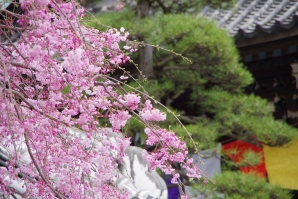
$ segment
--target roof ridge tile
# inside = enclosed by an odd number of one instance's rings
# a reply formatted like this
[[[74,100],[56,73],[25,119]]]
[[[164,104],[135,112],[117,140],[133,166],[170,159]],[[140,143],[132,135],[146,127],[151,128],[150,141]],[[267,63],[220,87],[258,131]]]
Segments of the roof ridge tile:
[[[215,9],[207,5],[200,14],[216,20],[220,26],[228,30],[229,34],[237,38],[243,36],[248,37],[252,37],[256,36],[259,32],[270,33],[280,30],[287,29],[291,28],[298,24],[298,0],[239,0],[233,8],[229,10],[225,10]]]

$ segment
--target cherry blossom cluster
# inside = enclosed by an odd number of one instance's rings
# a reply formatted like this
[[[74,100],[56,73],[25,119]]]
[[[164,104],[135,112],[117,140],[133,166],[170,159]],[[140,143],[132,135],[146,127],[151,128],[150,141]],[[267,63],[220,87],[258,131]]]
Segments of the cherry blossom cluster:
[[[153,169],[159,167],[166,173],[174,173],[170,163],[176,162],[184,164],[187,159],[187,151],[186,144],[177,138],[174,133],[156,126],[156,122],[166,120],[166,115],[158,109],[153,108],[150,100],[144,101],[143,96],[132,92],[123,94],[119,83],[107,75],[130,59],[129,54],[137,49],[126,45],[128,34],[123,27],[119,31],[115,29],[109,29],[103,32],[80,25],[85,10],[73,0],[22,0],[21,5],[23,13],[17,21],[18,28],[7,26],[8,31],[0,33],[2,38],[7,37],[15,31],[21,31],[21,36],[16,42],[8,41],[1,44],[0,53],[0,112],[0,147],[9,159],[9,168],[0,168],[0,192],[11,194],[16,193],[11,185],[14,180],[19,180],[17,176],[22,174],[24,193],[19,193],[25,198],[128,198],[128,193],[124,190],[119,190],[116,185],[118,162],[122,162],[126,147],[130,145],[130,139],[124,136],[120,136],[114,139],[108,139],[111,133],[121,134],[121,129],[132,116],[137,117],[148,127],[144,130],[148,136],[147,145],[156,145],[156,150],[145,157]],[[195,169],[186,162],[185,167],[190,171],[189,176],[200,177]],[[99,122],[103,119],[108,119],[109,124],[103,125]],[[106,126],[111,126],[112,131],[107,130]],[[69,129],[77,129],[76,133]],[[180,176],[175,175],[175,181]]]
[[[186,176],[193,178],[201,178],[201,172],[196,166],[193,162],[193,158],[187,158],[188,150],[185,142],[181,140],[172,132],[164,129],[150,126],[144,130],[148,138],[146,142],[149,145],[155,145],[156,149],[148,155],[143,156],[149,163],[151,169],[159,168],[166,174],[173,174],[172,183],[178,183],[177,180],[180,176],[171,165],[174,163],[181,163],[187,172]],[[140,116],[146,121],[162,121],[166,118],[165,114],[158,110],[153,108],[151,102],[147,100],[143,109],[140,113]]]

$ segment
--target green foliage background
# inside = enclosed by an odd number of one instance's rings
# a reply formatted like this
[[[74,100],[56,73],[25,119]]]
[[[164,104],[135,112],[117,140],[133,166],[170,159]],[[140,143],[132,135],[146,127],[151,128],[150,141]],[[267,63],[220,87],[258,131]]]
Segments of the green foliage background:
[[[240,61],[239,54],[232,37],[228,36],[226,31],[218,27],[214,22],[199,15],[199,7],[191,8],[186,3],[180,9],[174,6],[170,12],[162,11],[159,7],[151,8],[152,12],[150,16],[141,19],[136,15],[135,6],[128,7],[120,11],[104,13],[97,16],[98,21],[89,22],[90,25],[101,30],[106,28],[103,24],[116,28],[125,27],[130,33],[130,40],[145,41],[155,46],[153,61],[153,67],[157,74],[156,79],[150,79],[146,82],[139,81],[146,91],[157,100],[165,103],[170,110],[176,113],[190,133],[198,149],[215,149],[220,138],[225,136],[246,141],[256,145],[265,144],[271,146],[282,146],[298,135],[295,129],[280,121],[275,121],[272,115],[273,107],[265,100],[253,95],[244,94],[244,89],[254,81],[252,75]],[[271,184],[264,180],[252,175],[245,175],[240,172],[231,172],[239,166],[232,163],[227,157],[223,156],[225,163],[224,172],[215,178],[218,183],[203,185],[197,181],[192,183],[194,188],[212,195],[216,198],[216,193],[223,193],[226,198],[258,198],[262,199],[269,198],[291,198],[289,192]],[[196,151],[186,132],[166,109],[168,119],[162,125],[170,128],[186,141],[192,152]],[[144,140],[145,136],[142,132],[143,126],[135,119],[131,119],[124,130],[132,136],[136,133],[141,133],[141,140]],[[248,153],[240,165],[256,165],[260,158],[258,154]],[[173,106],[174,102],[167,104],[167,100],[177,101],[183,95],[186,100],[183,108]],[[130,55],[138,64],[139,58],[138,52]],[[138,87],[135,82],[130,81],[129,86]],[[216,6],[223,6],[222,2],[215,1]],[[140,141],[140,145],[144,147],[145,142]],[[177,98],[176,93],[181,93]],[[196,1],[198,5],[203,5]]]

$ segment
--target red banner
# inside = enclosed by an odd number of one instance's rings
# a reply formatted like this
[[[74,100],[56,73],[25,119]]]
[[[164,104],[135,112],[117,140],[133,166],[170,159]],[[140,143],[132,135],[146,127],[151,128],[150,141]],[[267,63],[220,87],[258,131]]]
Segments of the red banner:
[[[244,153],[249,150],[256,152],[254,153],[258,153],[262,155],[261,161],[258,165],[254,166],[239,167],[239,168],[243,173],[247,173],[254,172],[258,174],[262,177],[265,178],[266,176],[266,170],[264,158],[264,153],[262,148],[256,146],[240,140],[237,140],[223,145],[222,149],[223,153],[236,163],[240,163],[243,158]],[[231,151],[235,151],[235,153],[231,153]]]

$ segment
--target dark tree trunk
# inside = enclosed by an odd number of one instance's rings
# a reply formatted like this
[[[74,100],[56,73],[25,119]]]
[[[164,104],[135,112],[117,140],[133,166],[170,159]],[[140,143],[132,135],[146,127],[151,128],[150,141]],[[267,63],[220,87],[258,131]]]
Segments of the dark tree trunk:
[[[153,67],[153,47],[151,46],[145,46],[141,48],[140,49],[140,69],[143,75],[147,78],[155,78],[156,75],[154,70]]]
[[[155,78],[156,75],[153,66],[153,47],[151,46],[146,45],[140,48],[140,64],[139,62],[140,69],[143,75],[147,78]],[[144,18],[148,16],[149,16],[149,0],[139,0],[138,3],[137,7],[138,17],[140,18]],[[146,37],[145,39],[144,38],[146,44]]]
[[[147,17],[149,14],[149,0],[139,0],[137,5],[137,9],[138,17],[141,18]]]

